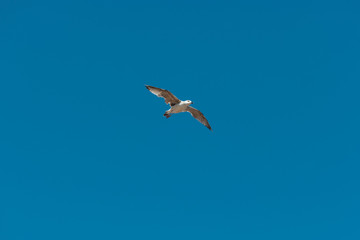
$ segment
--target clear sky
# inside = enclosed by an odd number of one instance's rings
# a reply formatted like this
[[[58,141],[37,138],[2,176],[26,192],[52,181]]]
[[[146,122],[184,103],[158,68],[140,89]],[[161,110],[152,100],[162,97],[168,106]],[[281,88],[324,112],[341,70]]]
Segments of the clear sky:
[[[173,239],[270,239],[279,240],[360,239],[360,176],[360,114],[359,110],[360,72],[360,3],[356,1],[206,1],[105,1],[21,1],[1,0],[0,8],[0,240],[142,239],[168,240]],[[214,131],[209,131],[187,113],[177,114],[166,120],[162,115],[168,108],[163,101],[146,90],[145,84],[168,89],[181,99],[189,99],[206,115]]]

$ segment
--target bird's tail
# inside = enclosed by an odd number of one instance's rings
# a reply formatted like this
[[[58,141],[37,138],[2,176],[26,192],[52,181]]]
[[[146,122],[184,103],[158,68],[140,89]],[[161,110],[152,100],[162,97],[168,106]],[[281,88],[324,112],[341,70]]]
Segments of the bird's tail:
[[[169,112],[170,111],[166,111],[163,116],[166,116],[164,117],[169,118],[171,116]]]

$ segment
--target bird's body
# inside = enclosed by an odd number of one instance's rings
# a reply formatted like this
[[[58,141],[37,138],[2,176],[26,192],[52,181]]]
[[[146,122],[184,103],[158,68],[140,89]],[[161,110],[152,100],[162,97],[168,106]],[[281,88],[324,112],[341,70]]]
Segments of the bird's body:
[[[182,101],[179,103],[172,106],[171,107],[167,112],[170,114],[175,113],[177,113],[186,112],[188,107],[189,106],[193,103],[192,102],[188,100],[186,101]]]
[[[164,117],[169,118],[172,114],[184,112],[188,112],[195,118],[208,128],[210,130],[212,130],[210,125],[204,115],[198,110],[190,106],[193,102],[189,100],[182,101],[180,100],[176,97],[169,91],[164,89],[154,87],[146,85],[146,88],[151,92],[157,96],[165,99],[165,102],[171,106],[171,108],[165,112]]]

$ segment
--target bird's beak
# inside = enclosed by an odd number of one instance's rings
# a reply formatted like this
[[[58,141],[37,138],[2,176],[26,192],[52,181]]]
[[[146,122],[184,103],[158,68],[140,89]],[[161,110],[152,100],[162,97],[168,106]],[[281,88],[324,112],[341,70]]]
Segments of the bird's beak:
[[[193,101],[191,101],[191,104],[193,104]]]

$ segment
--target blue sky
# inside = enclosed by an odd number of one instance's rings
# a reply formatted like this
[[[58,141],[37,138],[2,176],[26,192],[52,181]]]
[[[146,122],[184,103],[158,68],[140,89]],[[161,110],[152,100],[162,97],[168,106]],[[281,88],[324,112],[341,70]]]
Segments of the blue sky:
[[[215,1],[127,1],[13,1],[6,0],[0,2],[0,100],[1,104],[0,133],[0,240],[28,239],[196,239],[359,239],[360,193],[359,189],[360,129],[359,125],[360,53],[359,3],[355,1],[235,1],[231,2]],[[165,119],[162,115],[168,107],[144,88],[146,84],[168,89],[181,99],[190,99],[207,117],[214,131],[210,131],[185,113]]]

